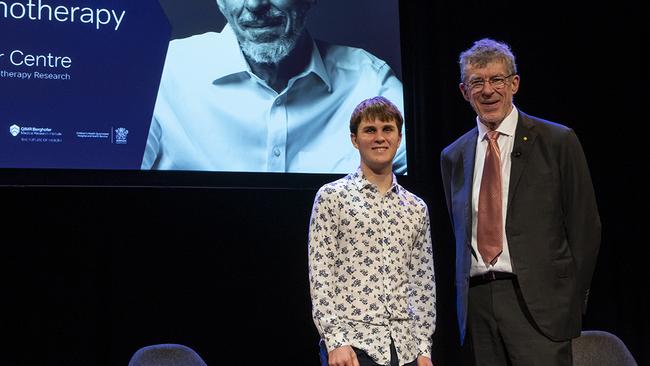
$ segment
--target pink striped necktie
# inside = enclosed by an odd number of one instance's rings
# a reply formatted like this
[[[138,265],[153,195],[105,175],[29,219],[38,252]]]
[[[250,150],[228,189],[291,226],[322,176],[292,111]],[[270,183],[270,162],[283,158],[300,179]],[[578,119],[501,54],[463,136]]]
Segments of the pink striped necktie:
[[[494,265],[502,251],[503,245],[503,235],[502,186],[500,156],[500,151],[497,140],[499,135],[498,131],[488,131],[486,135],[488,142],[480,187],[478,210],[477,235],[477,242],[478,250],[482,258],[486,265],[490,264]]]

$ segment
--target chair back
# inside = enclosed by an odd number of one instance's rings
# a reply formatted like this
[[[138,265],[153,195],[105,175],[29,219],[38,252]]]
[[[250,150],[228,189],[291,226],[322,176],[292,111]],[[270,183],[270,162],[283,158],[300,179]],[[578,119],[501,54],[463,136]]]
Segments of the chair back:
[[[603,331],[583,331],[580,336],[572,341],[573,365],[576,366],[638,366],[629,350],[621,340],[613,334]]]
[[[158,344],[144,347],[136,351],[129,362],[128,366],[207,366],[201,357],[193,350],[186,346],[178,344]]]

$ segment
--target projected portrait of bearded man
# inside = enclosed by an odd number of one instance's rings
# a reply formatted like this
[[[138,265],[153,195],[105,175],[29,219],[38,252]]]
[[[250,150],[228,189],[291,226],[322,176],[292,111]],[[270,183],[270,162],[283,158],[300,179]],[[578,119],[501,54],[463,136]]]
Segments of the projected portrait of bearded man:
[[[403,113],[403,85],[388,64],[364,49],[332,44],[312,38],[307,28],[308,13],[317,6],[316,0],[217,0],[217,6],[227,22],[220,32],[208,32],[170,41],[141,169],[264,172],[334,173],[350,172],[359,166],[358,152],[346,142],[349,137],[347,122],[351,113],[360,100],[382,95],[393,101]],[[406,173],[406,151],[403,141],[394,160],[395,172]]]

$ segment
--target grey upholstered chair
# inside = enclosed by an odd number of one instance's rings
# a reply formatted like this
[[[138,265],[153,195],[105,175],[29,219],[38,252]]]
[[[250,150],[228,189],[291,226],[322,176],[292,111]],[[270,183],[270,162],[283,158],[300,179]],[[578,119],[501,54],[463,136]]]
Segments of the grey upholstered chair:
[[[201,357],[193,350],[186,346],[178,344],[158,344],[144,347],[136,351],[129,362],[128,366],[207,366]]]
[[[573,340],[572,344],[573,356],[573,366],[638,366],[629,350],[621,340],[616,336],[610,333],[602,331],[583,331],[579,337]]]

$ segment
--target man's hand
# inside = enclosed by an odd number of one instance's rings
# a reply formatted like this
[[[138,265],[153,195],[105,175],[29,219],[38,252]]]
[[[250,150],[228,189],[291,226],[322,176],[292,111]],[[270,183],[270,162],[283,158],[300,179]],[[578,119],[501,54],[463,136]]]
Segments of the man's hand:
[[[433,366],[432,360],[427,357],[423,356],[419,356],[417,359],[417,366]]]
[[[341,346],[329,352],[328,357],[328,366],[360,366],[355,353],[351,346]]]

